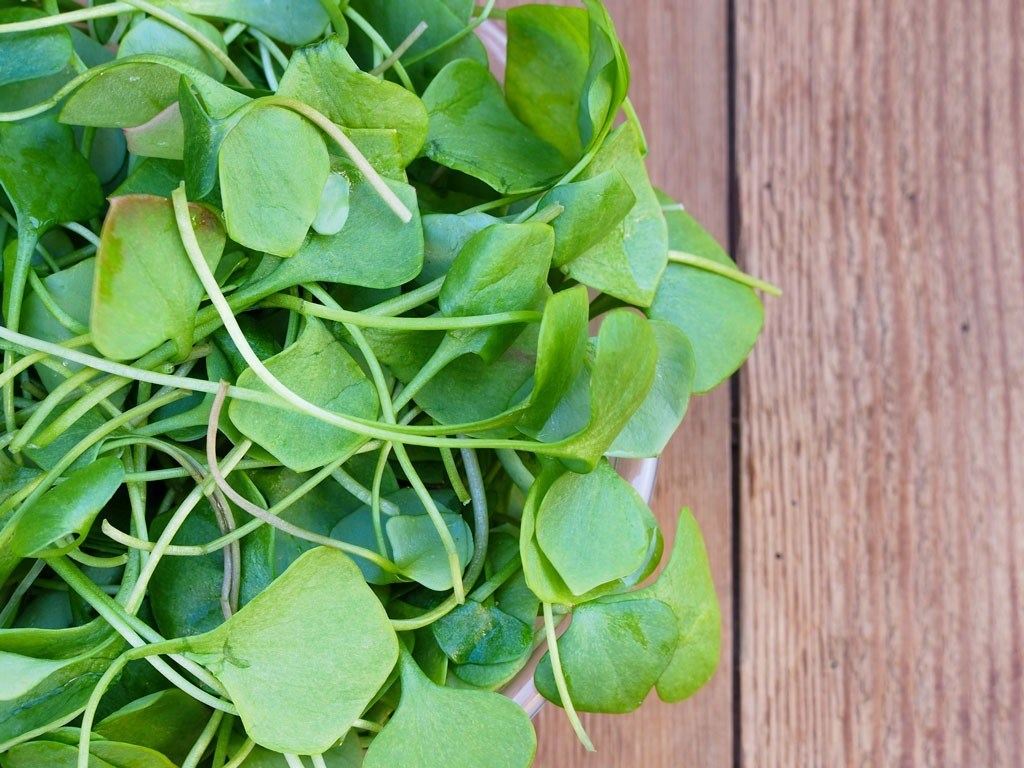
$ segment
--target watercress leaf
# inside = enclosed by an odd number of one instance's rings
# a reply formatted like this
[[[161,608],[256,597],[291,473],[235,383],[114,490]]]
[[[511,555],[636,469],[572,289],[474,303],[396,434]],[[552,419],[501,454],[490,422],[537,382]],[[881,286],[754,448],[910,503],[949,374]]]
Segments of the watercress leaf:
[[[582,156],[585,149],[577,127],[589,66],[589,28],[587,11],[582,8],[569,8],[534,4],[509,9],[506,16],[508,35],[507,62],[505,86],[509,106],[514,114],[539,136],[558,148],[567,162],[573,163]]]
[[[385,529],[395,563],[405,576],[435,591],[443,591],[453,588],[452,575],[448,557],[434,523],[422,508],[420,514],[404,514],[391,517],[386,521]],[[472,554],[473,540],[469,527],[460,515],[441,511],[441,516],[454,541],[461,568],[465,568]]]
[[[162,113],[178,99],[179,80],[183,75],[199,90],[209,108],[221,117],[223,110],[232,111],[251,101],[248,97],[223,85],[200,70],[173,58],[151,54],[141,54],[95,67],[89,72],[89,77],[68,97],[60,111],[60,122],[69,124],[102,127],[130,128],[144,124]]]
[[[579,471],[588,471],[596,465],[645,399],[654,381],[657,361],[657,342],[653,331],[647,321],[626,309],[611,311],[603,321],[598,333],[595,358],[590,378],[589,401],[590,420],[586,429],[558,443],[560,459],[570,468]]]
[[[50,733],[38,740],[14,746],[4,757],[4,768],[77,768],[79,750],[77,744],[54,741]],[[89,768],[176,768],[175,764],[158,752],[141,746],[111,741],[95,740],[90,745]]]
[[[177,765],[185,759],[192,744],[197,740],[210,718],[211,709],[175,687],[140,698],[103,719],[93,729],[94,734],[106,740],[142,746],[163,754]]]
[[[179,356],[185,356],[191,348],[196,313],[203,294],[202,286],[192,267],[180,238],[171,201],[158,196],[132,195],[112,199],[102,231],[97,256],[91,316],[91,328],[95,346],[106,357],[116,360],[136,359],[169,339],[175,344]],[[224,227],[214,212],[200,205],[190,203],[191,220],[204,256],[211,269],[216,269],[225,244]]]
[[[266,367],[285,385],[302,397],[320,407],[346,415],[372,419],[377,416],[379,405],[375,389],[358,364],[322,323],[310,317],[297,341],[282,352],[266,361]],[[357,435],[309,416],[277,408],[234,399],[229,408],[230,419],[238,429],[292,470],[302,472],[326,465],[354,446],[361,439]],[[250,369],[238,378],[239,386],[269,393],[269,389]]]
[[[303,117],[286,109],[271,106],[249,110],[224,137],[219,150],[219,178],[227,230],[232,239],[245,247],[283,257],[291,256],[301,247],[318,210],[320,199],[330,168],[327,148],[317,129]]]
[[[73,424],[54,440],[44,447],[40,447],[32,441],[21,451],[42,469],[49,470],[62,461],[69,451],[88,435],[107,421],[103,413],[94,407],[86,412]],[[102,446],[98,441],[78,457],[68,469],[75,469],[86,466],[95,461]],[[54,409],[40,425],[41,430],[45,428],[76,404],[69,399]]]
[[[275,0],[271,3],[266,0],[167,0],[162,4],[199,16],[230,20],[254,27],[280,42],[290,45],[300,45],[311,42],[324,32],[328,22],[327,15],[318,0]]]
[[[352,174],[346,174],[351,182],[348,217],[340,231],[332,235],[311,233],[294,256],[282,262],[265,280],[263,291],[278,290],[305,282],[320,281],[375,288],[388,288],[402,285],[415,277],[423,266],[423,232],[419,221],[415,190],[402,182],[386,180],[387,184],[415,215],[409,223],[402,223],[381,199],[366,180]]]
[[[650,321],[658,347],[658,358],[654,383],[646,398],[622,431],[616,438],[608,452],[609,456],[635,458],[655,457],[661,454],[685,416],[693,385],[695,366],[693,347],[685,334],[675,326],[661,321]]]
[[[612,168],[587,179],[558,186],[543,197],[538,205],[542,209],[548,205],[559,204],[565,209],[551,224],[555,232],[555,246],[553,266],[562,267],[606,238],[625,218],[635,207],[637,200],[630,185],[619,171]]]
[[[610,170],[616,170],[628,184],[636,202],[627,215],[596,244],[564,265],[563,269],[569,276],[586,285],[635,305],[645,307],[651,304],[668,260],[668,243],[667,228],[658,199],[650,183],[641,151],[641,137],[633,123],[625,123],[607,139],[590,164],[580,175],[579,182],[594,179]]]
[[[460,59],[446,65],[422,95],[431,120],[425,152],[432,160],[481,180],[502,194],[517,194],[543,188],[567,170],[567,164],[558,150],[535,134],[512,114],[505,102],[500,86],[486,65],[467,59]]]
[[[162,558],[153,574],[148,595],[156,624],[162,634],[168,637],[178,637],[196,635],[213,629],[223,623],[224,615],[221,603],[222,586],[224,576],[223,549],[201,556],[175,557]],[[175,545],[199,545],[218,538],[222,533],[210,504],[204,499],[188,516],[173,540]],[[170,518],[169,513],[154,518],[152,525],[152,536],[160,536]]]
[[[363,751],[355,734],[349,734],[340,746],[330,749],[322,755],[327,768],[359,768],[363,763]],[[256,746],[249,754],[241,764],[239,768],[291,768],[283,754],[275,752]]]
[[[56,304],[70,317],[82,325],[89,326],[89,321],[95,259],[88,258],[70,267],[42,278],[42,282]],[[35,292],[26,295],[21,325],[23,332],[35,338],[56,343],[66,341],[75,335],[59,321],[46,307]],[[42,365],[34,366],[45,388],[50,392],[66,379],[60,374]],[[70,361],[65,363],[67,370],[74,372],[81,369],[81,365]],[[90,353],[94,351],[90,346],[83,349]]]
[[[116,457],[105,457],[90,465],[69,473],[64,481],[41,496],[39,500],[19,513],[10,544],[14,552],[23,557],[56,557],[65,554],[78,546],[87,534],[93,522],[125,480],[124,467]]]
[[[672,658],[678,634],[675,615],[668,605],[658,600],[648,598],[608,602],[599,600],[575,607],[569,627],[558,641],[559,654],[569,694],[577,711],[620,714],[634,711],[640,706]],[[545,654],[534,673],[538,691],[550,701],[562,704],[556,687],[549,654]]]
[[[549,225],[538,223],[509,224],[500,222],[485,229],[470,239],[453,262],[439,296],[439,307],[446,316],[453,317],[533,309],[546,297],[548,290],[546,279],[550,266],[555,234]],[[492,361],[510,345],[522,330],[517,324],[448,332],[448,339],[467,351],[474,352],[487,362]]]
[[[103,202],[102,192],[96,176],[76,146],[71,128],[57,123],[52,117],[45,115],[21,121],[0,124],[0,182],[17,216],[22,233],[43,233],[57,223],[86,220],[98,214]]]
[[[207,665],[222,682],[239,711],[246,733],[261,746],[278,751],[296,754],[321,754],[329,749],[344,736],[388,678],[398,658],[398,641],[382,605],[363,579],[359,570],[347,556],[333,548],[316,548],[302,555],[272,585],[217,629],[186,641],[192,655]]]
[[[604,137],[612,125],[618,112],[628,93],[630,74],[627,57],[617,35],[610,15],[600,0],[583,0],[588,12],[589,22],[589,65],[579,117],[579,125],[584,145],[588,146]]]
[[[184,169],[182,163],[173,159],[153,158],[144,158],[137,163],[127,177],[112,193],[111,197],[140,194],[155,195],[168,198],[184,179]]]
[[[463,355],[447,365],[416,395],[416,403],[439,423],[462,424],[491,419],[505,412],[513,402],[517,394],[528,383],[537,359],[538,326],[534,323],[527,326],[501,356],[488,363],[476,355]],[[519,409],[509,414],[509,424],[517,420]]]
[[[297,99],[313,107],[346,129],[393,129],[397,131],[403,167],[417,157],[426,139],[428,124],[427,110],[418,96],[401,86],[361,71],[337,36],[332,36],[316,44],[296,51],[280,83],[277,95]]]
[[[593,472],[584,475],[568,472],[554,482],[541,501],[536,517],[536,535],[540,548],[574,595],[583,595],[603,585],[632,573],[642,566],[648,556],[651,540],[658,528],[655,518],[638,493],[603,460]]]
[[[98,619],[85,625],[68,629],[53,630],[29,628],[0,630],[0,679],[5,683],[0,689],[0,752],[25,739],[23,735],[42,729],[49,730],[83,707],[98,679],[123,648],[124,643],[103,619]]]
[[[377,31],[392,49],[404,41],[417,25],[424,21],[428,26],[402,59],[411,61],[448,41],[465,28],[466,20],[461,14],[454,13],[450,3],[443,0],[354,0],[351,4]],[[457,42],[408,67],[409,73],[418,91],[422,91],[445,65],[456,59],[465,58],[487,64],[486,48],[475,35],[467,35]],[[363,33],[354,29],[349,49],[366,70],[373,66],[373,45]]]
[[[572,605],[576,598],[540,547],[536,537],[536,520],[540,504],[553,483],[563,476],[567,470],[558,463],[552,463],[544,466],[542,471],[537,477],[527,496],[523,509],[520,527],[520,555],[523,565],[523,573],[528,586],[538,599],[545,602]]]
[[[471,599],[432,625],[434,638],[452,661],[458,664],[498,664],[514,661],[532,648],[533,632],[532,626],[494,606],[485,605]]]
[[[457,255],[471,238],[482,230],[498,222],[496,218],[486,213],[472,212],[463,214],[428,214],[423,216],[422,221],[424,236],[424,267],[415,281],[419,284],[425,284],[443,276],[448,272]]]
[[[718,665],[721,643],[721,612],[711,575],[705,545],[696,521],[688,509],[682,509],[675,540],[669,562],[655,583],[633,594],[638,597],[652,597],[664,602],[672,609],[678,624],[678,640],[672,659],[657,681],[657,691],[662,700],[670,702],[681,701],[699,690],[713,675]]]
[[[155,18],[146,18],[129,29],[118,44],[117,57],[121,58],[142,54],[155,54],[169,57],[185,63],[218,80],[224,80],[225,69],[219,61],[191,38],[182,32]],[[168,12],[178,17],[225,52],[227,47],[219,30],[210,23],[171,7]]]
[[[712,390],[735,372],[747,358],[759,335],[764,321],[763,305],[753,289],[722,276],[686,265],[671,264],[666,271],[650,309],[650,317],[676,325],[687,335],[693,346],[696,367],[693,387],[696,394]],[[689,253],[732,267],[736,265],[708,233],[684,210],[669,210],[665,215],[669,228],[669,242],[673,250]]]
[[[67,67],[73,51],[70,35],[65,27],[51,27],[34,30],[5,34],[2,48],[0,48],[0,87],[60,74]],[[0,8],[0,24],[28,21],[44,17],[44,13],[34,8],[22,7]]]
[[[185,151],[185,130],[179,104],[174,102],[148,121],[137,126],[121,129],[127,144],[128,151],[137,156],[147,158],[155,158],[182,161]],[[184,177],[179,174],[179,180]]]
[[[539,331],[534,384],[518,428],[528,434],[538,432],[551,416],[558,404],[569,391],[583,367],[588,341],[589,304],[586,289],[581,285],[551,296],[546,305]]]
[[[526,768],[532,763],[536,748],[536,736],[527,714],[514,702],[497,693],[462,690],[437,686],[424,676],[407,652],[403,652],[400,663],[402,688],[401,701],[395,714],[372,743],[366,755],[365,768],[392,768],[396,766],[446,766],[450,768]]]
[[[350,203],[351,183],[345,175],[337,172],[331,172],[323,190],[316,217],[312,224],[313,231],[321,235],[335,235],[345,226],[350,210]]]

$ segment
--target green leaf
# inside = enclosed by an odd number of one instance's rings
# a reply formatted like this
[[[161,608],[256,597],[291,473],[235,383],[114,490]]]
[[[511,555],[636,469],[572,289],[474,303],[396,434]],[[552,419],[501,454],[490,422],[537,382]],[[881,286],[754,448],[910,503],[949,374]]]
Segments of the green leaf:
[[[532,624],[528,624],[494,606],[486,605],[471,599],[432,625],[433,634],[440,646],[452,661],[458,664],[497,664],[515,661],[532,648],[533,634]]]
[[[351,183],[345,175],[333,171],[329,176],[322,195],[316,217],[312,224],[313,230],[318,234],[328,236],[337,234],[345,226],[350,210],[350,203]]]
[[[584,144],[588,147],[603,138],[611,128],[621,106],[627,95],[630,82],[630,71],[626,54],[619,40],[610,15],[600,0],[583,0],[589,15],[589,66],[579,118],[579,125]]]
[[[579,596],[635,572],[645,564],[658,523],[640,495],[605,461],[592,472],[584,475],[567,473],[554,482],[543,498],[536,514],[536,538],[543,553],[573,594]]]
[[[41,729],[47,730],[60,724],[84,706],[99,678],[124,647],[124,643],[102,618],[85,625],[69,629],[16,629],[0,630],[0,678],[4,683],[0,690],[0,752],[22,739],[23,735]]]
[[[507,15],[508,43],[505,85],[509,107],[516,116],[539,136],[558,148],[567,162],[573,163],[583,155],[585,149],[577,127],[579,120],[580,106],[589,68],[589,34],[588,15],[585,9],[548,6],[536,4],[509,9]]]
[[[301,247],[316,215],[330,168],[327,148],[317,129],[303,117],[289,110],[271,106],[251,110],[244,115],[222,141],[219,154],[219,175],[226,227],[232,239],[245,247],[283,257],[291,256]]]
[[[397,766],[445,766],[449,768],[529,768],[536,750],[536,737],[528,716],[517,704],[497,693],[460,690],[437,686],[426,678],[407,653],[403,653],[400,664],[402,691],[399,707],[384,729],[373,741],[366,755],[365,768],[393,768]]]
[[[16,745],[4,758],[4,768],[77,768],[79,750],[77,745],[48,740],[52,737],[48,735],[41,740]],[[131,744],[97,740],[90,744],[89,768],[177,768],[167,757],[151,749]]]
[[[558,455],[569,468],[578,471],[590,471],[608,450],[647,396],[654,382],[657,360],[657,344],[653,329],[644,319],[625,309],[609,312],[602,323],[598,333],[595,358],[590,378],[590,418],[588,426],[582,431],[558,443]]]
[[[293,98],[311,106],[345,129],[393,129],[397,131],[403,168],[418,156],[427,137],[428,119],[426,109],[417,95],[396,84],[361,71],[336,35],[314,45],[301,49],[294,54],[276,92],[279,96]]]
[[[580,175],[579,182],[594,179],[611,170],[617,171],[627,182],[636,201],[631,211],[598,243],[566,263],[563,269],[569,276],[586,285],[637,306],[645,307],[651,304],[668,260],[668,243],[667,228],[657,196],[650,184],[641,150],[641,137],[632,123],[626,123],[608,138],[591,163]]]
[[[327,768],[359,768],[363,763],[363,751],[359,744],[359,740],[354,733],[350,733],[343,741],[342,745],[329,750],[322,755]],[[283,755],[257,746],[249,754],[241,764],[239,768],[291,768]]]
[[[304,554],[266,590],[220,627],[205,635],[185,640],[192,655],[208,666],[225,687],[239,712],[247,734],[262,747],[292,754],[321,754],[336,744],[360,716],[388,678],[398,657],[398,642],[385,611],[353,562],[338,550],[319,547]]]
[[[670,663],[657,680],[657,691],[662,700],[670,702],[681,701],[699,690],[713,676],[718,664],[721,647],[721,612],[711,575],[705,545],[696,521],[688,509],[682,509],[680,516],[673,550],[667,566],[654,584],[634,594],[638,597],[652,597],[664,602],[672,609],[678,624],[678,642]]]
[[[224,66],[206,50],[184,33],[154,18],[146,18],[128,30],[118,45],[117,58],[143,54],[154,54],[172,58],[196,68],[217,80],[223,80],[225,76]],[[208,22],[172,8],[169,12],[181,19],[226,53],[227,47],[219,30]]]
[[[412,187],[400,182],[386,180],[387,184],[414,214],[413,220],[406,224],[396,217],[366,180],[352,173],[347,173],[351,185],[348,217],[342,229],[334,235],[311,233],[295,255],[281,263],[260,286],[262,292],[272,292],[307,282],[327,282],[375,288],[397,287],[413,279],[421,271],[423,260],[423,234],[418,215],[416,192]]]
[[[173,192],[184,178],[184,171],[182,163],[172,159],[154,158],[144,158],[137,163],[127,177],[112,193],[111,197],[142,194],[153,195],[170,198]]]
[[[352,0],[351,7],[367,19],[393,50],[403,42],[418,24],[425,22],[428,27],[403,57],[403,61],[412,61],[448,41],[466,27],[466,19],[461,14],[455,13],[449,3],[442,0]],[[407,67],[416,89],[421,92],[445,65],[457,59],[470,59],[486,65],[487,55],[484,45],[475,35],[469,35],[419,62]],[[367,69],[373,66],[373,46],[363,33],[353,27],[349,51]]]
[[[148,596],[157,627],[165,637],[178,637],[196,635],[213,629],[224,622],[224,614],[221,602],[224,574],[223,549],[203,556],[175,557],[162,558],[152,576]],[[177,545],[201,545],[218,538],[222,533],[210,503],[204,499],[190,514],[174,537],[173,543]],[[166,513],[155,518],[152,523],[151,536],[160,536],[172,514]]]
[[[35,30],[5,34],[0,52],[0,87],[60,74],[68,65],[73,51],[71,37],[65,27],[50,27]],[[0,24],[28,21],[41,18],[47,15],[37,9],[25,7],[0,8]]]
[[[17,122],[0,124],[0,183],[13,207],[23,231],[41,233],[58,223],[85,220],[97,215],[103,202],[102,192],[96,176],[76,146],[71,128],[57,123],[48,115]]]
[[[199,16],[230,20],[255,27],[269,36],[287,45],[300,45],[311,42],[324,32],[328,22],[327,16],[318,0],[274,0],[273,4],[265,0],[166,0],[165,5]]]
[[[653,386],[644,401],[612,445],[607,455],[631,458],[656,457],[662,453],[685,416],[693,385],[695,364],[693,348],[685,334],[676,327],[662,321],[650,321],[658,347],[658,359]]]
[[[613,168],[597,174],[593,178],[558,186],[543,197],[537,207],[541,209],[554,204],[563,205],[564,211],[551,223],[556,237],[553,266],[562,267],[580,255],[599,244],[613,232],[634,208],[637,201],[632,189],[622,174]]]
[[[31,442],[21,451],[43,470],[50,470],[63,460],[66,454],[82,440],[108,420],[98,409],[94,408],[89,410],[52,442],[41,448]],[[73,469],[90,465],[98,456],[101,445],[98,441],[78,457],[69,469]],[[70,400],[56,407],[40,425],[40,429],[44,429],[77,403]]]
[[[486,228],[468,241],[454,261],[445,279],[439,299],[439,308],[448,317],[469,316],[537,308],[548,292],[546,280],[554,244],[553,230],[547,225],[538,223],[511,224],[499,223]],[[465,351],[477,354],[486,362],[490,362],[507,349],[522,330],[517,324],[448,332],[447,341]]]
[[[506,104],[500,86],[486,66],[466,58],[447,64],[422,95],[430,117],[430,125],[425,152],[432,160],[481,180],[502,194],[517,194],[543,188],[567,170],[567,164],[557,149],[536,135],[513,115]]]
[[[372,419],[377,417],[379,406],[375,388],[356,362],[319,320],[309,318],[303,331],[293,345],[266,361],[266,368],[286,386],[314,405],[345,415]],[[302,472],[326,465],[354,446],[361,438],[357,435],[309,416],[273,407],[233,399],[229,409],[230,418],[237,428],[292,470]],[[266,392],[271,392],[252,370],[247,370],[238,379],[238,386]]]
[[[47,492],[33,505],[22,508],[16,520],[10,545],[13,551],[22,557],[58,557],[76,548],[88,533],[96,517],[103,509],[124,481],[124,467],[117,458],[107,457],[69,474],[64,481]]]
[[[429,214],[422,217],[424,236],[424,267],[416,281],[419,284],[425,284],[443,276],[447,273],[458,254],[470,239],[484,229],[498,222],[493,216],[483,213],[467,213],[463,214]]]
[[[139,699],[103,719],[93,729],[96,735],[106,740],[142,746],[163,754],[176,764],[180,764],[185,758],[191,746],[199,737],[211,715],[210,709],[177,688],[171,688]]]
[[[763,326],[764,316],[763,305],[753,289],[722,276],[689,266],[670,264],[659,286],[650,310],[650,317],[676,325],[685,333],[693,345],[696,367],[693,387],[696,394],[712,390],[735,372],[743,364],[753,347]],[[666,213],[669,229],[670,246],[674,250],[692,254],[732,267],[736,265],[707,232],[684,210],[671,210]]]
[[[203,295],[202,286],[192,267],[180,238],[171,200],[146,194],[112,198],[109,212],[104,222],[97,258],[91,317],[91,327],[95,346],[106,357],[116,360],[136,359],[169,339],[174,342],[179,356],[185,356],[191,348],[196,313]],[[216,214],[202,206],[190,203],[191,220],[202,251],[211,269],[216,269],[225,244],[224,229]]]
[[[579,606],[573,611],[571,625],[558,641],[560,659],[569,694],[578,711],[619,714],[635,711],[640,706],[669,663],[675,650],[678,633],[675,615],[668,605],[658,600],[648,599],[597,601]],[[561,705],[561,700],[556,687],[549,654],[545,654],[534,673],[537,689],[547,699]]]
[[[393,553],[393,560],[405,576],[435,591],[446,591],[453,587],[451,567],[441,539],[433,522],[421,506],[416,514],[404,514],[390,517],[386,522],[386,534]],[[442,512],[441,516],[455,543],[461,569],[465,568],[472,554],[473,540],[469,527],[460,515]]]

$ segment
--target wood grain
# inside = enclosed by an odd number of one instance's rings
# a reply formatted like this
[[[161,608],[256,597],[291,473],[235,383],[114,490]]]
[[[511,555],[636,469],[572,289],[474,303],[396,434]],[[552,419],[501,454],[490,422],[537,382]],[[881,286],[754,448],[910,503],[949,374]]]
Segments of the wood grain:
[[[741,652],[742,763],[751,766],[1021,766],[1024,762],[1024,613],[1024,232],[1024,5],[1018,0],[737,0],[738,144],[742,256],[748,270],[782,283],[787,296],[770,304],[766,337],[744,374],[742,391]]]
[[[731,439],[729,394],[726,388],[694,402],[682,428],[661,460],[653,507],[666,533],[673,533],[679,509],[684,505],[692,507],[707,540],[715,581],[726,620],[721,667],[712,682],[695,697],[678,705],[664,705],[654,695],[637,713],[627,716],[585,716],[586,727],[599,752],[590,756],[579,746],[560,708],[548,706],[537,721],[540,745],[536,768],[668,768],[672,766],[726,766],[732,762],[732,634],[728,621],[732,611]],[[633,67],[632,97],[646,129],[651,151],[649,164],[654,182],[685,203],[722,242],[728,242],[728,148],[727,23],[726,4],[718,0],[608,0],[607,5],[618,26]]]

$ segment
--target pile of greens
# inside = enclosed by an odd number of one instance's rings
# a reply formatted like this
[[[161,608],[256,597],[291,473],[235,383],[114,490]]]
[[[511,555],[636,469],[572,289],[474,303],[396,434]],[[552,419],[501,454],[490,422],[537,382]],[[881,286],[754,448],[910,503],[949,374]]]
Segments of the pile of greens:
[[[710,391],[741,366],[762,327],[761,282],[743,274],[687,213],[648,182],[644,136],[628,101],[629,65],[608,13],[597,0],[575,7],[527,6],[504,12],[466,0],[121,0],[99,3],[0,1],[0,243],[3,247],[2,412],[0,471],[0,766],[154,768],[212,766],[516,767],[531,764],[537,743],[527,713],[500,692],[547,646],[534,671],[538,691],[561,706],[588,746],[577,712],[622,713],[637,708],[653,688],[666,702],[687,698],[712,676],[719,653],[720,616],[699,529],[684,509],[670,557],[649,507],[613,468],[616,458],[656,457],[680,424],[691,394]],[[489,16],[508,25],[507,71],[499,83],[475,28]]]

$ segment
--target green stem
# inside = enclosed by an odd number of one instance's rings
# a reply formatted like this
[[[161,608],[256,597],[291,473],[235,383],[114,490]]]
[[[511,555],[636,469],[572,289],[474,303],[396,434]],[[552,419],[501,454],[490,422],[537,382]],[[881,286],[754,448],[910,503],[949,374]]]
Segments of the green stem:
[[[412,31],[393,51],[389,56],[371,70],[370,74],[378,76],[382,75],[389,69],[399,63],[402,56],[409,50],[428,28],[427,22],[420,22]]]
[[[363,17],[347,5],[343,14],[356,25],[370,40],[376,49],[382,53],[385,59],[392,57],[394,52],[375,28]],[[395,61],[394,68],[396,74],[405,88],[415,93],[415,88],[405,68],[399,61]]]
[[[449,482],[459,501],[464,505],[468,503],[471,499],[470,494],[462,480],[452,450],[447,448],[441,448],[440,452]]]
[[[0,35],[8,33],[23,32],[74,24],[96,19],[119,15],[134,10],[131,5],[123,2],[116,2],[100,6],[62,13],[19,22],[0,24]]]
[[[514,450],[500,449],[496,453],[501,464],[514,483],[524,494],[528,494],[534,483],[536,478],[527,468]]]
[[[542,602],[545,630],[553,675],[563,708],[579,740],[588,751],[596,751],[584,728],[571,700],[561,664],[555,623],[553,617],[551,603]]]
[[[494,9],[497,0],[488,0],[482,11],[472,22],[451,36],[446,40],[431,48],[412,57],[407,63],[411,66],[423,61],[456,44],[467,37],[489,17]]]
[[[215,710],[198,738],[181,764],[180,768],[197,768],[210,744],[217,735],[224,715],[223,711]]]
[[[669,262],[696,268],[722,276],[749,287],[761,290],[773,296],[780,297],[782,293],[781,289],[767,282],[749,275],[734,267],[703,257],[688,253],[676,251],[669,251]]]
[[[6,329],[16,333],[20,326],[20,318],[24,295],[32,260],[39,238],[39,231],[19,222],[18,240],[15,261],[9,282],[5,279],[9,292],[4,295],[4,316]],[[10,432],[16,429],[13,380],[8,379],[5,383],[3,390],[4,411],[6,429]],[[4,369],[5,373],[15,362],[14,352],[6,349],[4,357]]]
[[[223,768],[227,758],[227,753],[230,746],[231,737],[235,721],[234,717],[228,715],[222,719],[218,731],[214,754],[212,758],[212,768]]]
[[[336,0],[319,0],[320,4],[326,13],[335,32],[340,35],[344,35],[348,29],[344,14]]]

